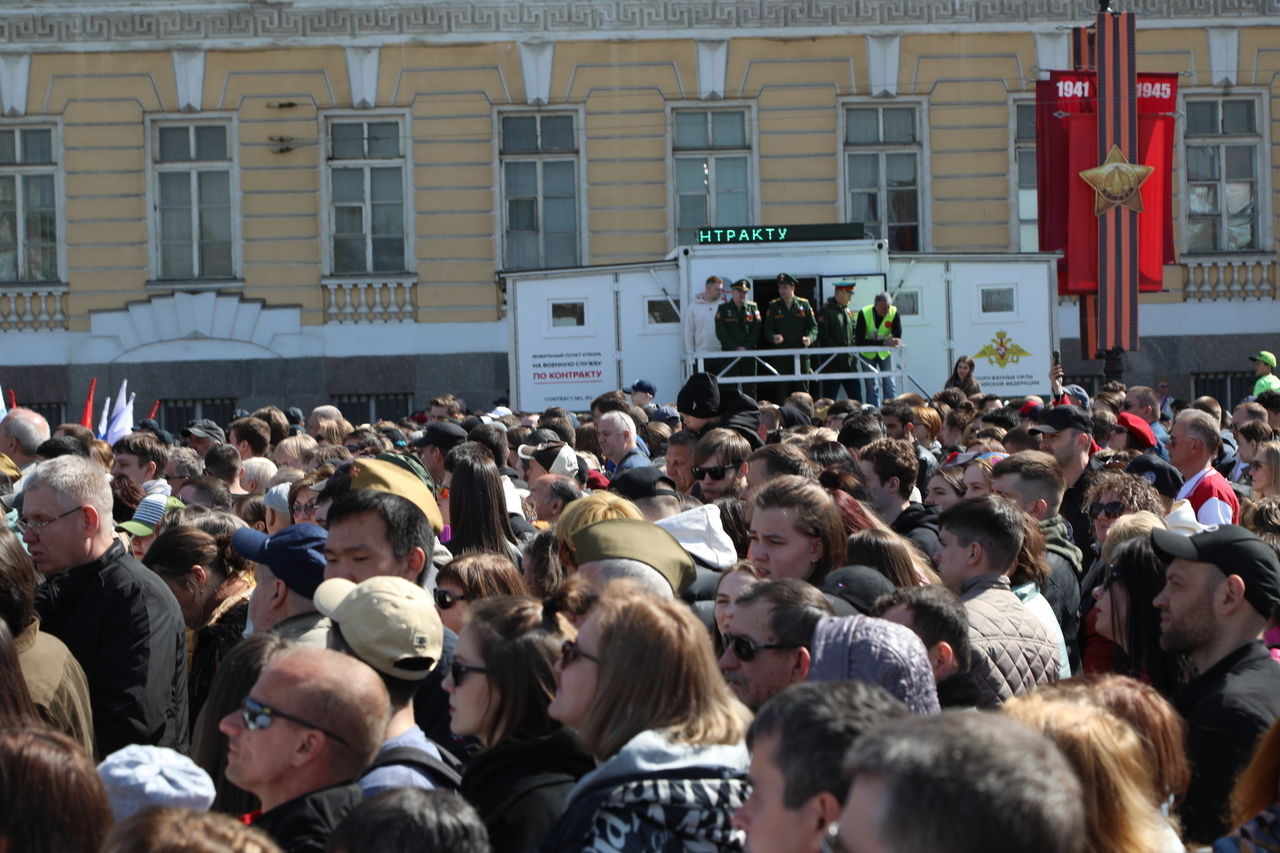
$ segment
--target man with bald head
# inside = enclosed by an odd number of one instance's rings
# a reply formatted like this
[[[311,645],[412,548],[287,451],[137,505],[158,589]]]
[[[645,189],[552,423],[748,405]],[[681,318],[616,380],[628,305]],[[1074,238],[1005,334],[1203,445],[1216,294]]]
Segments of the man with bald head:
[[[267,833],[287,853],[324,852],[334,829],[361,800],[361,790],[357,781],[382,744],[390,713],[389,695],[381,679],[370,666],[348,655],[325,649],[294,647],[278,655],[264,669],[239,708],[223,718],[218,727],[229,739],[226,779],[261,799],[262,809],[245,817],[246,821]]]

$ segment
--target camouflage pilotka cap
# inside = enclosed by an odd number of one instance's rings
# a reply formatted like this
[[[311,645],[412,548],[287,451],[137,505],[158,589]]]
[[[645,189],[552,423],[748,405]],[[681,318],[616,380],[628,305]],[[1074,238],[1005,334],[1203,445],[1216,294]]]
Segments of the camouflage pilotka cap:
[[[599,560],[616,559],[631,559],[652,567],[667,580],[677,598],[692,584],[696,576],[694,559],[668,531],[651,522],[632,519],[611,519],[592,524],[576,532],[573,536],[575,558],[578,565]]]

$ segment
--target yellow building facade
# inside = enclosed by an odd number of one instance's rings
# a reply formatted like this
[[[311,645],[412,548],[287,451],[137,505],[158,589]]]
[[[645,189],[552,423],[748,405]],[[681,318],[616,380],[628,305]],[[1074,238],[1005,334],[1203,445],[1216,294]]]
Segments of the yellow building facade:
[[[1070,67],[1069,27],[1089,24],[1093,3],[854,0],[796,3],[649,1],[359,4],[317,3],[69,3],[54,13],[0,7],[0,383],[53,418],[76,413],[91,376],[112,387],[125,377],[141,397],[163,400],[170,419],[274,402],[307,406],[337,400],[355,414],[403,414],[439,392],[455,391],[479,408],[506,392],[508,323],[497,271],[657,260],[691,239],[700,225],[861,222],[900,251],[946,253],[1035,251],[1033,84],[1050,69]],[[1139,69],[1181,75],[1174,228],[1181,258],[1143,312],[1144,351],[1128,362],[1139,377],[1168,369],[1174,385],[1225,381],[1280,328],[1275,267],[1279,27],[1273,3],[1185,0],[1139,9]],[[1225,324],[1238,335],[1210,355],[1186,334],[1217,335]],[[1063,307],[1065,338],[1074,309]]]

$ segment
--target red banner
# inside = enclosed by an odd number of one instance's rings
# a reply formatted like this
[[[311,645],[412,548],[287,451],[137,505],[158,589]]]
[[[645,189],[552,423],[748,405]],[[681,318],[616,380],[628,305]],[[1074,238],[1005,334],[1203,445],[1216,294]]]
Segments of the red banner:
[[[1138,123],[1138,152],[1135,161],[1156,169],[1139,189],[1144,211],[1138,218],[1139,240],[1139,289],[1143,292],[1159,292],[1162,288],[1164,263],[1173,261],[1164,255],[1167,240],[1171,250],[1172,234],[1165,234],[1171,226],[1172,176],[1171,162],[1173,123],[1172,116],[1140,116]],[[1066,210],[1067,230],[1070,235],[1065,248],[1065,274],[1059,281],[1060,292],[1068,295],[1097,292],[1097,265],[1098,239],[1094,189],[1077,175],[1096,166],[1096,116],[1087,114],[1072,117],[1069,122],[1069,146],[1068,171],[1077,178],[1068,186]]]
[[[1097,83],[1094,71],[1050,71],[1050,80],[1037,82],[1037,177],[1040,250],[1065,252],[1060,268],[1059,289],[1063,295],[1097,292],[1097,223],[1093,208],[1094,191],[1079,177],[1079,172],[1098,166],[1096,130]],[[1139,215],[1140,251],[1140,291],[1161,291],[1164,265],[1176,262],[1172,223],[1172,115],[1177,109],[1177,75],[1161,73],[1137,74],[1136,92],[1139,117],[1139,140],[1137,156],[1130,154],[1130,161],[1154,167],[1156,171],[1141,186],[1144,212]]]

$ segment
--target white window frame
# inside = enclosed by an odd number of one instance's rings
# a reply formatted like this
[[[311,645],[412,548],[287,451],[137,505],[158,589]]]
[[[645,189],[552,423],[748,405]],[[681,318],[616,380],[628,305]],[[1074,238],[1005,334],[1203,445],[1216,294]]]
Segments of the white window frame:
[[[23,264],[23,233],[25,229],[25,215],[22,204],[18,204],[18,256],[15,267],[19,275],[11,280],[0,280],[0,287],[19,285],[65,283],[67,279],[67,241],[66,228],[65,167],[66,152],[63,146],[63,126],[61,118],[44,116],[26,116],[4,119],[1,127],[6,130],[11,129],[20,134],[22,130],[47,129],[51,131],[52,163],[23,165],[19,164],[0,166],[0,171],[20,177],[24,174],[31,174],[51,172],[54,180],[55,230],[55,278],[45,281],[29,281],[21,278],[20,274]],[[21,180],[17,180],[17,193],[21,195]]]
[[[713,158],[721,156],[747,156],[747,208],[749,220],[740,225],[751,225],[761,221],[761,209],[759,167],[759,145],[756,102],[730,100],[713,102],[680,102],[668,104],[666,111],[666,121],[668,130],[667,159],[667,172],[670,177],[669,238],[671,246],[680,245],[678,213],[679,209],[679,193],[676,176],[676,161],[684,157],[705,156]],[[742,112],[744,116],[744,130],[745,148],[676,149],[676,114],[680,112]],[[704,225],[714,225],[715,178],[713,174],[708,194],[709,222]]]
[[[587,181],[585,151],[585,113],[583,107],[559,106],[543,110],[521,109],[495,109],[493,113],[493,159],[496,178],[494,182],[495,210],[499,211],[500,230],[496,235],[496,255],[499,269],[506,269],[508,221],[505,163],[518,161],[538,162],[538,223],[543,223],[542,162],[572,160],[575,164],[575,195],[578,261],[575,266],[588,265]],[[538,118],[560,115],[572,116],[573,122],[574,150],[559,152],[515,152],[504,154],[502,148],[502,120],[507,117],[526,116]],[[545,264],[545,254],[542,242],[544,232],[539,229],[539,252],[542,265],[527,269],[551,269],[557,267]]]
[[[847,155],[860,149],[881,154],[892,151],[916,150],[918,157],[918,212],[919,246],[907,253],[923,253],[931,250],[930,165],[929,123],[927,119],[928,100],[921,98],[899,98],[889,99],[849,98],[837,100],[837,130],[836,134],[837,166],[840,197],[839,209],[843,222],[854,222],[849,198]],[[916,110],[918,139],[914,146],[891,144],[852,146],[847,144],[846,111],[851,108],[887,108],[911,106]],[[874,236],[888,241],[887,228],[886,233]],[[884,170],[880,169],[882,182]],[[888,207],[882,204],[882,211]]]
[[[1270,253],[1274,245],[1271,208],[1272,178],[1270,125],[1271,119],[1269,90],[1253,87],[1238,87],[1225,94],[1221,89],[1192,89],[1179,91],[1180,108],[1183,116],[1188,115],[1188,102],[1236,100],[1250,99],[1254,101],[1257,132],[1257,158],[1255,165],[1257,188],[1257,244],[1254,248],[1237,250],[1225,249],[1193,251],[1187,248],[1180,254],[1184,257],[1228,257]],[[1187,122],[1185,118],[1177,122],[1176,155],[1176,167],[1179,172],[1176,191],[1180,194],[1178,224],[1180,235],[1179,245],[1188,248],[1190,237],[1189,173],[1186,156],[1188,143],[1194,146],[1201,137],[1187,136]],[[1219,144],[1224,144],[1230,137],[1218,136]],[[1224,205],[1226,200],[1220,198],[1220,205]]]
[[[1009,166],[1010,188],[1010,244],[1014,252],[1039,252],[1038,211],[1033,219],[1022,219],[1021,210],[1019,153],[1027,151],[1038,157],[1035,135],[1029,140],[1019,140],[1017,135],[1018,125],[1018,112],[1020,108],[1031,108],[1033,115],[1036,107],[1034,99],[1016,98],[1009,101],[1009,145],[1010,157]],[[1023,225],[1035,225],[1037,229],[1034,247],[1023,247],[1021,234]],[[1034,188],[1038,200],[1039,187],[1038,182]]]
[[[320,197],[322,208],[323,235],[322,258],[325,278],[402,278],[407,274],[416,276],[417,261],[413,169],[412,115],[408,109],[396,110],[327,110],[318,115],[318,131],[320,140]],[[358,165],[363,168],[391,162],[390,160],[356,159],[334,160],[332,156],[331,124],[351,122],[371,122],[394,121],[401,125],[402,207],[404,246],[402,267],[396,270],[349,272],[335,272],[334,267],[333,242],[334,230],[331,183],[334,164]],[[367,266],[372,266],[372,227],[366,233]],[[366,194],[366,210],[372,202]]]
[[[147,213],[150,253],[151,278],[154,283],[168,285],[184,282],[216,282],[220,284],[243,280],[243,251],[242,238],[238,115],[232,112],[203,112],[195,113],[162,114],[146,117],[145,155],[147,164]],[[201,163],[225,162],[196,160],[168,163],[159,162],[159,131],[161,127],[192,126],[224,126],[227,133],[230,217],[231,271],[230,276],[208,277],[196,273],[189,277],[162,280],[162,255],[159,175],[163,172],[185,171],[193,174]],[[198,265],[199,223],[193,224],[194,260]]]

